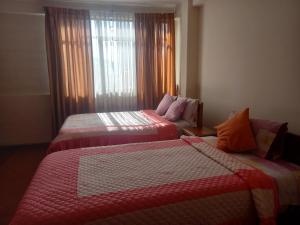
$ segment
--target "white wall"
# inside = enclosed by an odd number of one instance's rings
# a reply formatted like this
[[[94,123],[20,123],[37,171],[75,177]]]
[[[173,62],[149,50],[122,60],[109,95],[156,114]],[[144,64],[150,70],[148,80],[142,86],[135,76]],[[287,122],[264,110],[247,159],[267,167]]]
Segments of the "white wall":
[[[2,1],[0,5],[1,6],[0,15],[0,28],[1,32],[0,39],[0,103],[1,107],[0,114],[0,145],[15,145],[50,142],[51,138],[51,115],[46,53],[45,45],[44,18],[43,14],[37,14],[41,8],[33,2],[26,5],[24,2]]]
[[[300,12],[300,0],[294,0],[207,0],[204,7],[203,28],[202,75],[201,94],[204,104],[204,121],[206,125],[212,126],[224,120],[231,110],[239,110],[249,105],[252,117],[289,122],[289,130],[300,134]]]

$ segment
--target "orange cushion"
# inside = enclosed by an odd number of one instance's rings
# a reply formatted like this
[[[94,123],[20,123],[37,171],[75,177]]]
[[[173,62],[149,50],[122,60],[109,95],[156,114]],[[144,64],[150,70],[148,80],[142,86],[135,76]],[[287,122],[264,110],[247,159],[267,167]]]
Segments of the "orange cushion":
[[[249,108],[246,109],[238,113],[230,119],[219,125],[215,127],[217,130],[218,141],[217,142],[217,148],[227,152],[242,152],[255,149],[256,148],[256,144],[251,128],[249,118]]]

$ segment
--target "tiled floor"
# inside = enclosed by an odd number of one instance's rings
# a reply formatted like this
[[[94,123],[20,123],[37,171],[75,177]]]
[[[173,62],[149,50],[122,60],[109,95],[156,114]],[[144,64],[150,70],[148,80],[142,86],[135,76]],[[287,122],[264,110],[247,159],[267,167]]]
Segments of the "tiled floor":
[[[15,211],[15,210],[25,191],[38,165],[44,156],[48,145],[43,144],[43,145],[24,146],[16,147],[0,147],[0,225],[4,225],[8,224]]]

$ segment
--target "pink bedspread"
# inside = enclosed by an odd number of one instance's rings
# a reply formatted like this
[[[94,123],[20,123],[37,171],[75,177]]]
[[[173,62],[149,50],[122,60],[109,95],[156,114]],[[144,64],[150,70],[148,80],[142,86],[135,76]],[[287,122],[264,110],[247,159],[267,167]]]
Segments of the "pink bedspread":
[[[237,158],[243,162],[256,168],[262,171],[274,179],[277,185],[278,192],[279,196],[280,210],[283,211],[291,205],[300,205],[300,166],[293,164],[283,160],[272,160],[272,161],[261,158],[253,154],[247,153],[236,153],[232,155]]]
[[[183,139],[155,142],[89,148],[58,152],[48,155],[41,163],[12,220],[10,225],[49,225],[76,224],[102,225],[106,224],[147,225],[187,224],[192,225],[236,225],[257,224],[259,219],[261,225],[266,224],[275,224],[275,220],[278,204],[276,188],[272,179],[260,171],[216,149],[205,143],[199,138],[192,138],[184,137]]]
[[[81,114],[69,116],[63,125],[57,137],[52,142],[47,152],[50,153],[63,150],[86,147],[111,145],[141,142],[167,140],[178,138],[176,126],[172,123],[158,115],[152,110],[145,110],[141,111],[125,112],[101,113]]]

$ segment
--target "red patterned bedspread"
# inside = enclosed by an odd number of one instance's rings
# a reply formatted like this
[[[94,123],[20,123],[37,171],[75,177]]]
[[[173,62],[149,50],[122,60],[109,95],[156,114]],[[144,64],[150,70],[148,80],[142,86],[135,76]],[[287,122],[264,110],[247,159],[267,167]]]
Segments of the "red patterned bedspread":
[[[165,141],[88,148],[57,152],[49,155],[42,161],[12,220],[11,225],[29,225],[76,224],[102,225],[106,224],[147,225],[187,224],[192,225],[234,225],[259,224],[275,224],[274,218],[277,212],[278,201],[274,182],[271,178],[260,171],[216,149],[205,143],[199,138],[182,137],[182,139]]]
[[[140,111],[124,112],[100,113],[80,114],[69,116],[64,123],[57,137],[52,142],[47,152],[50,153],[63,150],[86,147],[111,145],[131,143],[150,141],[157,141],[174,139],[178,138],[178,136],[175,124],[168,121],[158,115],[152,110],[144,110]]]

